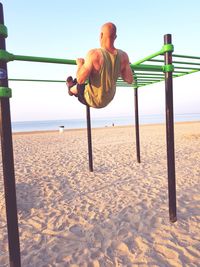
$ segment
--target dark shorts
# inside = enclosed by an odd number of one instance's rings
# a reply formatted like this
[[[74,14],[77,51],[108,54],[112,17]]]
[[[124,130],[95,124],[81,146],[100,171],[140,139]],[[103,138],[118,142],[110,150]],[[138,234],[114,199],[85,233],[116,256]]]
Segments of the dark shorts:
[[[78,99],[82,104],[87,105],[88,105],[84,97],[85,84],[77,84],[77,88],[78,94],[77,95]]]

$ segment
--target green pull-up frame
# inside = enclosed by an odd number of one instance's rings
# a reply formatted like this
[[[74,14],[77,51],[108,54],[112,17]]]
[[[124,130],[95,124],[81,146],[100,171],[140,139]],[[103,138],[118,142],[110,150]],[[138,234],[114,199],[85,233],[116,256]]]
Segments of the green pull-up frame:
[[[134,83],[130,85],[125,83],[122,79],[118,79],[117,86],[128,87],[134,88],[135,112],[136,145],[137,161],[140,163],[139,119],[138,104],[138,88],[153,84],[158,82],[165,81],[166,115],[166,128],[167,150],[168,187],[169,201],[169,217],[171,222],[177,221],[176,210],[176,194],[175,171],[174,140],[173,98],[173,78],[200,71],[200,62],[194,62],[176,61],[172,62],[173,45],[171,43],[171,34],[164,35],[164,44],[161,50],[145,58],[130,65],[134,74]],[[7,222],[10,264],[11,267],[21,267],[17,211],[15,179],[14,166],[10,109],[10,104],[9,99],[11,96],[11,90],[8,85],[8,80],[17,81],[29,81],[52,82],[66,82],[58,80],[44,80],[22,79],[14,78],[8,79],[7,70],[7,63],[10,61],[27,61],[49,63],[76,65],[75,60],[51,58],[16,55],[6,52],[5,39],[8,35],[6,26],[4,25],[3,10],[2,4],[0,2],[0,118],[1,138],[2,156],[5,196]],[[93,171],[90,113],[90,108],[86,105],[87,119],[88,143],[89,165],[89,170]],[[200,60],[200,57],[187,56],[174,54],[173,57],[184,58],[195,60]],[[145,62],[149,62],[152,64],[141,64]],[[154,57],[160,57],[157,59]]]

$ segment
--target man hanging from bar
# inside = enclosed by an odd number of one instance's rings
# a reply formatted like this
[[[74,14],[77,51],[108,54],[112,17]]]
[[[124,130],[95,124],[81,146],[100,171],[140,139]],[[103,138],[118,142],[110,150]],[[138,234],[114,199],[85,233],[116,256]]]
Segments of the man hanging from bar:
[[[85,60],[81,58],[76,59],[77,67],[76,79],[73,79],[70,75],[67,79],[66,83],[68,87],[69,95],[78,97],[79,101],[84,104],[96,108],[102,108],[108,105],[112,100],[115,94],[116,90],[116,83],[118,78],[120,77],[126,82],[130,84],[133,83],[133,74],[130,65],[128,55],[123,51],[114,47],[114,42],[117,36],[116,33],[116,26],[110,22],[105,24],[101,27],[100,40],[100,44],[101,48],[97,49],[93,49],[89,51],[87,55]]]

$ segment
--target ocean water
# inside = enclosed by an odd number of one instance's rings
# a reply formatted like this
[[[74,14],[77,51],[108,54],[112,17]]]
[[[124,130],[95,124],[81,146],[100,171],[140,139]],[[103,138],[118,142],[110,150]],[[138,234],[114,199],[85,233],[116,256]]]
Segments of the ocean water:
[[[59,130],[60,126],[64,126],[64,129],[70,129],[87,128],[86,119],[68,119],[66,120],[57,120],[35,121],[28,121],[12,122],[12,132],[25,132],[38,131]],[[91,127],[94,128],[104,127],[117,126],[134,125],[135,123],[134,117],[128,116],[126,117],[118,117],[96,118],[91,118]],[[155,124],[165,123],[165,114],[161,115],[140,115],[139,120],[140,124]],[[174,122],[195,121],[200,121],[200,113],[196,113],[194,114],[174,114]]]

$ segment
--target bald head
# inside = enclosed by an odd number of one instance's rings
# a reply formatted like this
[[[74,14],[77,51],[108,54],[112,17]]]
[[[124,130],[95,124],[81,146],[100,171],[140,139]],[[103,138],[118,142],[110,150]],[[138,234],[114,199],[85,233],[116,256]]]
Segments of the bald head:
[[[101,33],[102,37],[107,38],[108,38],[114,41],[116,37],[116,27],[113,23],[109,22],[107,23],[105,23],[101,28]]]

